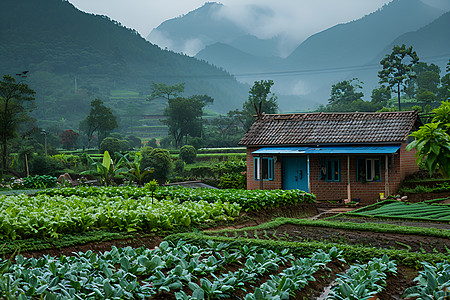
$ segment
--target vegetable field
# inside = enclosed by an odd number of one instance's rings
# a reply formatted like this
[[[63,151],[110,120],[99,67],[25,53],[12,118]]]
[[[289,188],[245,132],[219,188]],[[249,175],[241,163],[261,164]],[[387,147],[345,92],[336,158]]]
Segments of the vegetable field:
[[[386,201],[375,206],[360,209],[347,213],[350,215],[366,217],[392,218],[407,219],[440,222],[450,222],[450,205],[444,205],[424,202],[412,203],[414,204],[395,201],[395,202]]]
[[[444,229],[363,222],[342,222],[337,218],[314,220],[287,217],[261,223],[270,214],[275,217],[279,212],[297,207],[314,206],[314,195],[299,191],[265,191],[215,190],[160,187],[155,191],[130,186],[126,187],[86,187],[51,189],[32,195],[0,196],[0,237],[4,242],[0,252],[10,260],[0,259],[0,299],[241,299],[245,300],[274,299],[369,299],[376,295],[380,299],[400,299],[401,295],[425,299],[444,299],[449,296],[450,280],[450,229]],[[343,214],[370,220],[406,220],[410,223],[445,224],[449,207],[432,202],[411,204],[387,201]],[[109,247],[93,247],[102,243]]]

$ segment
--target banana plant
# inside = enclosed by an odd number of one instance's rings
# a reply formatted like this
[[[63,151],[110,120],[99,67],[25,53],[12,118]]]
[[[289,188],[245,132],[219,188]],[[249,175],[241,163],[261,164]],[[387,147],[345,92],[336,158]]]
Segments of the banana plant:
[[[125,171],[124,167],[127,162],[127,158],[119,154],[121,156],[116,163],[114,163],[108,151],[105,151],[103,155],[102,162],[95,161],[89,156],[87,156],[88,163],[91,165],[92,169],[79,173],[82,175],[91,175],[97,177],[101,179],[102,184],[107,185],[111,185],[112,179],[115,177],[119,177],[121,173]]]
[[[128,155],[123,156],[119,153],[114,154],[117,155],[122,159],[124,159],[125,163],[125,167],[123,171],[120,173],[129,179],[137,182],[139,186],[143,185],[144,178],[148,175],[154,172],[154,168],[143,168],[142,163],[142,155],[140,152],[136,152],[134,156],[134,160],[133,161],[129,161],[127,157]]]

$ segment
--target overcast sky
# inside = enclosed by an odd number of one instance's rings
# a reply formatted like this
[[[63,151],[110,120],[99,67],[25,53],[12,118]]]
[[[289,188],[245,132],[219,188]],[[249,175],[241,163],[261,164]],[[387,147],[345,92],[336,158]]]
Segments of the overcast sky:
[[[339,23],[347,22],[361,17],[378,9],[392,0],[223,0],[218,2],[224,3],[229,12],[229,16],[244,26],[252,26],[255,21],[248,17],[248,5],[255,4],[266,6],[275,13],[266,20],[267,35],[289,32],[300,36],[312,34]],[[202,6],[206,2],[203,0],[68,0],[79,9],[86,12],[105,15],[120,22],[127,27],[135,29],[145,38],[154,28],[164,21],[185,14]],[[438,0],[426,0],[430,1],[440,1]]]

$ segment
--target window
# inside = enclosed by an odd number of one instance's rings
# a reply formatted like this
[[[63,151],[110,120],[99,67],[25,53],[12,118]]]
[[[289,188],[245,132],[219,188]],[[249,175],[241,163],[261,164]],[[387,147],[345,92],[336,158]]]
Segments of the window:
[[[327,181],[340,181],[340,159],[338,158],[325,158],[321,160],[320,166],[319,179]]]
[[[273,180],[273,171],[274,167],[273,158],[266,157],[262,157],[262,172],[263,180]],[[254,160],[254,179],[256,180],[260,180],[260,170],[261,166],[260,161],[260,157],[255,157]]]
[[[360,181],[364,183],[366,182],[381,181],[381,168],[380,159],[378,158],[367,158],[363,159],[358,159],[357,162],[357,177],[358,181]]]

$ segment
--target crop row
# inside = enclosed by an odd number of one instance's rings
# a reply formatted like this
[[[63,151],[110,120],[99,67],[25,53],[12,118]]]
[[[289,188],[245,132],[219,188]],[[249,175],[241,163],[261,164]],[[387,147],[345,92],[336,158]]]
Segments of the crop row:
[[[127,198],[138,199],[152,195],[157,199],[176,199],[181,202],[190,201],[198,201],[203,200],[212,203],[218,201],[236,203],[246,210],[256,210],[287,205],[295,205],[302,202],[313,203],[316,199],[314,195],[298,190],[251,190],[229,189],[220,190],[218,189],[194,189],[179,187],[159,187],[153,194],[144,188],[129,186],[121,187],[83,187],[69,188],[53,189],[40,192],[42,194],[53,196],[61,195],[66,197],[74,195],[82,197],[100,196],[105,195],[109,197],[114,197],[119,196]]]
[[[293,265],[282,273],[271,278],[265,285],[282,286],[301,287],[308,281],[314,280],[312,274],[328,262],[339,257],[340,253],[334,248],[328,253],[319,250],[310,258],[296,259],[286,251],[278,252],[246,246],[236,248],[226,244],[209,242],[207,247],[202,248],[180,241],[174,245],[164,242],[152,250],[142,248],[138,249],[113,247],[111,251],[97,254],[90,251],[69,257],[63,256],[56,258],[47,256],[37,259],[33,258],[25,259],[19,255],[14,264],[9,261],[0,261],[0,290],[4,299],[32,299],[36,298],[55,299],[143,299],[167,292],[174,292],[177,299],[199,299],[230,298],[232,294],[238,290],[246,291],[247,286],[259,286],[263,274],[275,272],[283,265]],[[235,264],[241,267],[236,271],[222,272],[226,267]],[[280,295],[285,295],[286,289],[282,293],[274,291]],[[258,290],[270,290],[261,286]]]
[[[338,274],[337,284],[332,289],[328,299],[336,300],[347,299],[362,299],[360,300],[368,299],[381,292],[386,287],[386,280],[388,273],[394,274],[398,271],[394,261],[390,261],[388,257],[385,255],[381,258],[375,258],[366,264],[354,264],[347,270],[345,274]]]
[[[412,219],[426,220],[441,221],[446,222],[450,221],[450,207],[445,205],[431,205],[423,202],[411,204],[407,203],[399,202],[395,202],[393,203],[388,203],[380,207],[377,207],[371,210],[357,211],[350,212],[347,214],[353,215],[366,216],[389,217]]]
[[[239,215],[240,208],[239,204],[219,201],[212,203],[201,200],[195,202],[187,201],[181,203],[176,199],[169,199],[157,201],[150,197],[142,197],[137,200],[132,198],[99,196],[93,197],[84,197],[72,196],[68,197],[39,195],[32,197],[21,195],[17,196],[0,196],[0,238],[9,239],[50,236],[55,237],[62,233],[70,233],[83,232],[100,229],[112,231],[128,231],[168,229],[178,226],[189,226],[193,224],[202,224],[219,220],[227,220]]]

